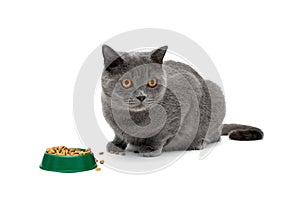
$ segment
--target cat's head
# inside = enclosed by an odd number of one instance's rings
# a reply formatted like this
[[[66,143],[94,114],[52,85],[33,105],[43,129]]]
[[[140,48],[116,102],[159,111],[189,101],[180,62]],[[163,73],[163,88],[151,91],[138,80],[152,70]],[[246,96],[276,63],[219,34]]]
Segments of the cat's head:
[[[135,111],[146,109],[155,104],[162,98],[165,91],[166,79],[166,75],[164,72],[162,65],[164,56],[167,50],[167,45],[149,52],[117,52],[107,45],[103,45],[102,50],[105,68],[102,74],[102,88],[105,95],[112,97],[113,103],[121,109],[123,108]]]

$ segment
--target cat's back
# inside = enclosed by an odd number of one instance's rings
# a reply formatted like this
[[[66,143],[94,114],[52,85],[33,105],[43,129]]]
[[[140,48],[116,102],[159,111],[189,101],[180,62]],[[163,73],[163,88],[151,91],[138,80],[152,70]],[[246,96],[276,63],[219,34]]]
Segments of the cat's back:
[[[174,76],[177,72],[178,73],[184,76],[186,80],[190,83],[192,87],[195,91],[200,102],[200,103],[209,104],[210,108],[214,106],[222,109],[219,110],[223,110],[222,115],[226,114],[225,113],[225,100],[222,89],[217,84],[212,81],[208,80],[206,80],[199,75],[193,68],[188,65],[183,63],[170,60],[164,62],[164,65],[169,67],[170,68],[171,68],[175,70],[168,70],[172,72],[171,73],[170,76]]]
[[[186,64],[179,62],[174,61],[172,60],[168,60],[163,63],[164,65],[173,69],[174,69],[173,73],[179,73],[183,75],[183,76],[189,80],[197,80],[198,84],[205,86],[206,85],[205,81],[193,68]]]
[[[162,63],[164,64],[164,68],[167,74],[168,79],[170,79],[175,76],[181,75],[185,78],[184,81],[185,81],[191,85],[191,86],[195,91],[198,97],[205,95],[204,93],[207,93],[207,86],[205,81],[193,68],[186,64],[180,62],[172,61],[174,60],[169,60]]]
[[[181,84],[186,84],[191,86],[185,88],[187,89],[181,91],[185,94],[185,99],[193,99],[190,97],[196,95],[198,101],[189,100],[189,112],[186,114],[192,113],[196,110],[198,110],[194,108],[198,107],[200,114],[200,118],[198,122],[199,126],[194,126],[198,123],[189,123],[191,121],[196,117],[189,117],[191,118],[182,123],[182,127],[178,134],[173,140],[170,144],[165,147],[165,150],[169,150],[184,149],[190,144],[190,149],[194,149],[198,147],[202,143],[201,141],[209,135],[219,137],[218,130],[222,123],[222,121],[225,115],[225,101],[224,96],[220,87],[216,84],[211,81],[203,79],[193,68],[188,65],[183,63],[170,60],[164,62],[164,66],[166,70],[167,76],[167,81],[177,79],[175,78],[179,76],[183,76],[184,80],[181,79]],[[190,131],[190,127],[197,127],[196,134],[192,130],[188,135],[191,137],[187,137],[187,133]]]

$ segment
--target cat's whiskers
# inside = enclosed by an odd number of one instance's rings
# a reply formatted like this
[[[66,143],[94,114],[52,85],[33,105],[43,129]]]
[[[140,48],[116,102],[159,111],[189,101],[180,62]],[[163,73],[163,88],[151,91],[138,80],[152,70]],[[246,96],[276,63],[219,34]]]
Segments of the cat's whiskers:
[[[147,100],[149,101],[145,101],[145,103],[153,103],[155,101],[153,100]]]
[[[130,98],[124,101],[124,102],[129,105],[133,105],[137,103],[136,102],[133,98]]]

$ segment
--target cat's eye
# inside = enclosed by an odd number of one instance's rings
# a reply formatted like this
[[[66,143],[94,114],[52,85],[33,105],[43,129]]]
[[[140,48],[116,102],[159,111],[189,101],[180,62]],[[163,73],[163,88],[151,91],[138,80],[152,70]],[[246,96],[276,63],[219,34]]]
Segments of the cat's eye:
[[[156,78],[152,78],[148,80],[148,87],[153,88],[157,85],[157,79]]]
[[[126,78],[121,81],[123,87],[126,88],[126,89],[131,87],[132,85],[132,81],[129,79]]]

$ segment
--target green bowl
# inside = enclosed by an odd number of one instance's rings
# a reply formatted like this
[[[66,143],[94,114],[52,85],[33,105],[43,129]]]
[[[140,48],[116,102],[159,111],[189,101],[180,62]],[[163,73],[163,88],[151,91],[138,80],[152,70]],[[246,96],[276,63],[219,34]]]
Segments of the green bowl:
[[[45,151],[42,162],[39,167],[44,170],[51,171],[66,173],[80,172],[94,169],[98,166],[97,165],[95,161],[94,155],[92,152],[88,154],[76,156],[63,156],[46,153]],[[84,150],[85,149],[75,148],[80,150]]]

